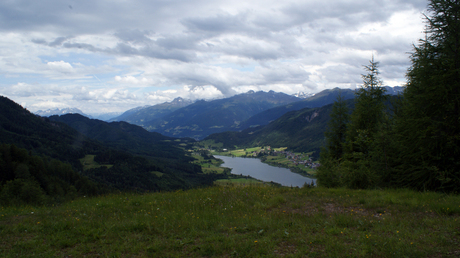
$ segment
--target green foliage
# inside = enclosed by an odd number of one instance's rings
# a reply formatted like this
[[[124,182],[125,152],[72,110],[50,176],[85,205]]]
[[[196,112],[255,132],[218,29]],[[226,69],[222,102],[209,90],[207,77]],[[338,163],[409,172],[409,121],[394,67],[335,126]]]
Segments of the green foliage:
[[[362,75],[364,86],[356,91],[355,107],[350,117],[350,122],[347,128],[346,144],[348,153],[360,152],[366,155],[369,153],[372,144],[374,140],[374,135],[380,128],[381,124],[385,118],[385,106],[384,102],[386,99],[385,91],[379,78],[378,63],[372,58],[369,65],[363,67],[367,70],[367,74]]]
[[[423,190],[460,191],[460,135],[460,34],[460,5],[459,1],[431,0],[429,6],[430,16],[426,16],[427,26],[425,39],[420,41],[419,45],[414,47],[414,51],[411,57],[412,65],[407,74],[408,82],[400,109],[395,120],[396,139],[398,143],[398,163],[394,171],[395,183],[400,186]]]
[[[332,107],[332,111],[330,113],[330,119],[328,123],[328,128],[325,133],[326,141],[326,150],[330,158],[338,160],[342,158],[344,150],[343,149],[343,145],[345,141],[347,128],[347,124],[349,121],[349,113],[347,105],[342,95],[341,96],[340,92],[337,98]]]
[[[346,150],[342,161],[330,162],[320,170],[327,174],[335,174],[325,169],[330,169],[340,174],[341,184],[352,188],[395,187],[407,187],[423,191],[430,190],[450,192],[459,192],[460,188],[460,110],[460,2],[444,0],[431,0],[428,9],[431,15],[426,17],[427,24],[425,40],[420,40],[419,46],[414,46],[414,52],[411,57],[412,65],[407,74],[408,82],[402,97],[393,103],[394,110],[386,110],[384,106],[385,100],[378,76],[377,63],[372,60],[369,66],[365,67],[369,74],[363,76],[364,86],[357,94],[355,106],[347,132]],[[324,157],[334,159],[326,151]],[[331,185],[325,181],[323,185]]]
[[[0,203],[7,205],[29,204],[36,205],[54,202],[59,202],[75,198],[78,194],[83,195],[89,195],[104,192],[104,188],[90,181],[86,178],[73,170],[70,165],[57,160],[31,155],[24,149],[18,148],[13,145],[2,144],[0,147],[0,166],[1,170],[0,175]]]
[[[371,188],[379,186],[382,180],[381,170],[376,168],[376,160],[380,161],[381,152],[377,147],[382,147],[380,138],[387,139],[382,132],[385,124],[388,120],[388,115],[386,114],[385,101],[387,98],[385,91],[379,78],[378,63],[372,58],[369,65],[364,67],[368,74],[362,75],[364,86],[356,91],[355,106],[347,124],[348,116],[346,106],[340,97],[334,105],[328,130],[325,134],[327,143],[321,154],[320,162],[322,165],[318,170],[318,184],[329,187],[344,186],[351,188]]]
[[[0,192],[0,203],[4,205],[20,205],[25,204],[40,205],[45,203],[46,197],[45,193],[38,183],[32,179],[27,180],[22,178],[18,178],[11,181],[6,182],[3,186]]]
[[[328,156],[328,155],[324,149],[321,153],[320,162],[321,166],[317,168],[316,179],[317,179],[316,183],[320,186],[331,188],[338,187],[342,185],[342,179],[340,169],[340,165],[339,161]]]
[[[376,171],[371,168],[370,161],[364,157],[363,152],[355,152],[350,155],[353,155],[353,159],[347,159],[340,164],[340,168],[341,182],[343,186],[353,189],[365,189],[377,187],[380,180],[379,176]]]

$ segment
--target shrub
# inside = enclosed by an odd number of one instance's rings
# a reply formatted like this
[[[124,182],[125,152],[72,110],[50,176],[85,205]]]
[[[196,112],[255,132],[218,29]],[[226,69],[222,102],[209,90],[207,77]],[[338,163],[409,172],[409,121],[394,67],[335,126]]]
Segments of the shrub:
[[[46,199],[45,192],[41,189],[39,185],[36,181],[21,179],[20,178],[7,182],[2,188],[0,194],[0,203],[7,205],[37,204],[43,204]]]

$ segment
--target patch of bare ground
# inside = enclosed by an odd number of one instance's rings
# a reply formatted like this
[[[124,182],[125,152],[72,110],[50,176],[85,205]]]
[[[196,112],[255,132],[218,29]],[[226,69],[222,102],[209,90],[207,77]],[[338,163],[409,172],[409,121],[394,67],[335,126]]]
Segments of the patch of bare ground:
[[[278,246],[273,252],[274,255],[278,256],[283,257],[287,255],[293,255],[297,253],[297,249],[296,246],[291,243],[287,242],[281,242]]]
[[[7,220],[0,221],[0,225],[7,225],[7,224],[11,225],[20,223],[24,221],[28,216],[24,215],[17,215],[12,217]]]

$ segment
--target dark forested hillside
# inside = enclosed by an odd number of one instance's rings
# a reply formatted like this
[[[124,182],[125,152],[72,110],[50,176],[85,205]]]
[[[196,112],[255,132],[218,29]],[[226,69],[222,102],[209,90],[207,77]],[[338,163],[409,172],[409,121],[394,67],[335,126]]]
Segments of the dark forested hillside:
[[[330,112],[332,108],[332,104],[317,108],[306,108],[301,110],[289,112],[267,125],[247,129],[240,132],[227,132],[211,135],[203,140],[213,140],[216,142],[223,143],[223,148],[246,147],[259,146],[286,147],[293,151],[306,152],[315,151],[314,155],[318,156],[320,147],[324,144],[324,133],[328,121]],[[354,100],[348,100],[348,105],[352,106]]]
[[[321,91],[313,96],[303,100],[285,105],[277,107],[272,108],[261,112],[242,122],[238,127],[239,129],[243,130],[252,127],[256,126],[265,125],[277,119],[288,112],[293,111],[300,110],[306,108],[310,108],[321,107],[333,103],[337,97],[339,93],[346,99],[350,99],[354,98],[354,91],[350,89],[345,89],[333,88],[335,89]]]
[[[194,139],[178,139],[169,137],[153,132],[149,132],[139,126],[134,125],[124,122],[113,122],[109,123],[84,117],[77,114],[70,114],[59,117],[55,116],[49,118],[53,121],[62,122],[76,129],[84,135],[109,147],[114,150],[101,152],[95,157],[95,161],[101,164],[109,164],[114,166],[109,168],[101,167],[85,171],[85,175],[99,182],[108,184],[118,189],[164,190],[186,188],[212,184],[215,176],[203,174],[200,166],[189,163],[194,159],[186,155],[185,151],[181,148],[193,143]],[[126,177],[129,170],[130,178]],[[140,158],[133,155],[140,155]]]
[[[201,139],[212,133],[234,130],[238,130],[238,124],[252,116],[265,110],[278,106],[298,101],[299,98],[282,93],[268,92],[255,92],[251,91],[247,93],[236,95],[229,98],[210,101],[198,101],[193,104],[177,110],[169,114],[158,120],[148,123],[144,126],[147,130],[158,132],[164,135],[175,137],[189,137],[197,139]]]
[[[114,122],[108,123],[100,120],[92,119],[76,114],[69,114],[60,116],[53,116],[49,118],[52,121],[62,122],[70,126],[91,139],[96,140],[108,146],[135,154],[153,157],[171,158],[180,160],[186,158],[183,149],[178,148],[178,144],[187,144],[194,141],[191,139],[178,139],[169,137],[153,132],[149,132],[141,127],[124,122]]]
[[[0,188],[0,202],[5,204],[18,203],[37,203],[52,202],[72,198],[78,195],[96,194],[112,190],[151,191],[181,189],[212,184],[216,176],[203,174],[200,167],[189,162],[191,158],[185,155],[184,151],[176,146],[187,144],[187,138],[179,141],[154,133],[150,133],[139,127],[125,123],[108,123],[89,119],[80,115],[65,115],[62,119],[88,135],[82,133],[62,122],[56,117],[50,119],[38,117],[7,98],[0,97]],[[89,157],[94,157],[91,166],[84,166],[81,162]]]
[[[35,115],[23,108],[18,104],[0,95],[0,143],[13,144],[20,148],[24,148],[31,151],[35,154],[48,156],[72,164],[73,167],[80,170],[82,168],[78,159],[84,157],[85,153],[94,153],[101,150],[101,145],[92,141],[72,128]]]

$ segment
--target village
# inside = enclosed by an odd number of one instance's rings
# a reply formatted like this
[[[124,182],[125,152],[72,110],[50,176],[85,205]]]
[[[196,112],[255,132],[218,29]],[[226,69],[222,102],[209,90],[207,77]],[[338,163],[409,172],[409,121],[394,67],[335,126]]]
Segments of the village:
[[[282,156],[286,158],[293,166],[297,166],[302,165],[306,168],[315,169],[321,165],[316,160],[316,162],[307,154],[297,154],[293,152],[284,150],[285,148],[272,149],[269,145],[265,147],[259,148],[244,149],[244,155],[240,155],[238,156],[254,157],[261,158],[262,162],[273,163],[269,161],[275,161],[275,159],[270,157]],[[227,149],[223,149],[224,153],[228,151]]]

